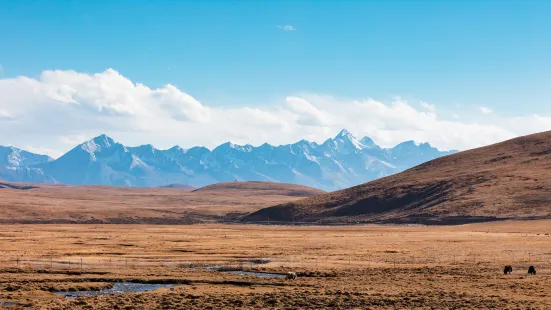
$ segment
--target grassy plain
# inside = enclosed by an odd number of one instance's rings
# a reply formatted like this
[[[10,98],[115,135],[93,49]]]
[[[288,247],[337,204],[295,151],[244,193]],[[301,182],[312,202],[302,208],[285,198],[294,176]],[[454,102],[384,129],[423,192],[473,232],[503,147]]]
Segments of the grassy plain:
[[[294,226],[223,225],[219,224],[166,226],[148,225],[0,225],[0,301],[15,309],[237,309],[271,309],[322,308],[345,309],[383,308],[388,309],[498,309],[551,308],[551,295],[548,290],[551,283],[551,220],[516,222],[511,221],[455,226]],[[97,289],[111,285],[115,281],[126,281],[179,284],[173,288],[141,293],[79,298],[70,301],[51,292],[62,290]],[[199,267],[218,265],[230,269],[280,273],[292,271],[299,273],[298,280],[268,279],[206,270]],[[513,264],[513,275],[503,275],[504,264]],[[537,276],[527,276],[527,270],[530,265],[537,266]]]

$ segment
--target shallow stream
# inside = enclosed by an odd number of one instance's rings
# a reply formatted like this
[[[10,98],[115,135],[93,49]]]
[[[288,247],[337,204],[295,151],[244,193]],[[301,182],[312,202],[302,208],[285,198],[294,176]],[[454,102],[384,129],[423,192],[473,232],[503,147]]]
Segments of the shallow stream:
[[[252,276],[262,278],[285,278],[286,276],[285,274],[269,273],[258,272],[246,271],[222,271],[224,272],[239,275]]]
[[[174,284],[149,284],[129,282],[117,282],[110,288],[99,290],[77,291],[67,291],[55,292],[55,294],[64,295],[67,299],[76,298],[82,296],[97,296],[118,294],[125,293],[130,293],[143,292],[155,290],[163,288],[169,288],[174,286]]]

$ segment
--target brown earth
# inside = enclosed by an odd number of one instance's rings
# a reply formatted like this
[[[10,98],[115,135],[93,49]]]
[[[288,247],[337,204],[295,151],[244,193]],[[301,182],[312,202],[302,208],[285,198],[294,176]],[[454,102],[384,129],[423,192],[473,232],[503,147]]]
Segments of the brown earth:
[[[346,222],[381,222],[404,223],[448,224],[520,218],[524,219],[547,218],[551,216],[551,131],[514,139],[486,147],[471,150],[440,158],[415,167],[404,172],[351,188],[297,201],[286,203],[260,210],[246,217],[244,221],[263,221]]]
[[[550,220],[508,221],[452,226],[401,226],[379,225],[335,227],[311,226],[195,225],[0,225],[0,304],[9,305],[8,309],[551,309],[551,298],[548,289],[551,284]],[[113,285],[114,281],[129,281],[145,283],[171,283],[176,285],[173,290],[168,289],[97,297],[81,297],[69,300],[52,292],[63,290],[96,290]],[[201,269],[200,265],[220,265],[228,269],[279,273],[293,271],[298,273],[298,280],[268,279]],[[513,265],[512,275],[503,275],[503,265]],[[531,264],[536,267],[537,275],[529,276],[526,271]]]
[[[302,186],[276,183],[244,182],[225,183],[195,190],[175,188],[131,188],[96,186],[75,186],[36,184],[24,184],[0,182],[0,223],[156,223],[175,224],[220,221],[226,221],[267,206],[321,194],[323,191]]]
[[[278,195],[302,197],[308,197],[318,195],[324,193],[323,191],[300,185],[280,183],[250,181],[248,182],[229,182],[213,184],[192,191],[196,193],[208,193],[224,191],[225,192],[233,192],[238,193],[244,191],[252,191],[257,195]]]

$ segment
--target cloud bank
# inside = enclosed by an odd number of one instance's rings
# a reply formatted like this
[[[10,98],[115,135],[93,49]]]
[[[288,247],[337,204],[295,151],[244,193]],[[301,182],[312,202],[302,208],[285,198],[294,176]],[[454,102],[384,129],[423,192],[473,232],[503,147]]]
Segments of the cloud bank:
[[[39,78],[20,77],[0,80],[0,145],[13,145],[31,150],[40,150],[55,157],[87,139],[105,133],[127,145],[137,145],[151,143],[160,148],[167,148],[177,144],[185,148],[197,145],[212,147],[227,141],[257,145],[267,142],[277,145],[291,143],[304,139],[321,142],[345,128],[358,137],[369,136],[382,146],[390,147],[405,140],[427,141],[441,149],[467,149],[489,144],[524,134],[551,129],[551,117],[533,115],[511,118],[501,118],[495,112],[484,116],[484,120],[479,122],[463,117],[450,117],[446,119],[434,105],[423,102],[411,103],[400,98],[385,103],[372,99],[346,99],[317,94],[305,94],[282,97],[281,102],[271,106],[262,105],[225,108],[204,105],[192,96],[171,85],[155,89],[131,81],[112,68],[100,73],[91,74],[68,71],[44,71]]]

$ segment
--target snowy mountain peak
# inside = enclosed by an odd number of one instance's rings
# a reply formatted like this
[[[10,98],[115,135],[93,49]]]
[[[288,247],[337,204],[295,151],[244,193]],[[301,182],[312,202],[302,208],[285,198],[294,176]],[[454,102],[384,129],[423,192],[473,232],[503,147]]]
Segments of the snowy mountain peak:
[[[123,153],[128,153],[128,150],[123,145],[116,142],[111,138],[104,134],[101,135],[90,140],[80,145],[80,149],[81,149],[87,153],[90,154],[90,158],[94,161],[96,160],[96,154],[103,152],[101,151],[112,150],[109,153],[113,152],[115,148]],[[64,157],[68,154],[66,154],[62,157]]]
[[[366,136],[360,140],[360,143],[366,147],[372,148],[377,146],[374,141],[370,138]]]
[[[401,143],[395,146],[394,148],[418,148],[429,149],[433,147],[427,142],[417,142],[413,140],[409,140]]]
[[[214,151],[233,149],[236,150],[243,152],[251,152],[253,147],[249,144],[244,145],[240,145],[229,142],[225,142],[227,143],[222,144],[214,149]]]
[[[294,144],[299,145],[316,146],[317,146],[317,143],[315,142],[311,142],[307,140],[303,139]]]
[[[152,144],[148,144],[140,146],[140,148],[149,153],[155,153],[156,150]]]
[[[198,153],[210,152],[211,151],[207,148],[203,146],[196,146],[189,149],[185,149],[183,150],[187,153],[191,152]]]
[[[345,128],[333,139],[332,143],[335,149],[339,152],[343,154],[347,154],[367,148],[359,141],[349,132]]]
[[[335,138],[335,139],[339,138],[343,138],[345,137],[350,138],[354,138],[355,140],[355,138],[348,130],[344,129],[339,132],[339,133]]]
[[[234,147],[234,144],[228,141],[229,142],[226,142],[222,144],[221,144],[215,148],[214,148],[213,152],[214,151],[222,149],[229,149]]]
[[[95,144],[106,147],[110,147],[112,145],[117,143],[114,140],[108,136],[104,134],[103,134],[99,136],[98,136],[91,140],[95,143]]]
[[[172,147],[168,150],[172,151],[185,152],[185,149],[184,149],[177,145],[176,145]]]
[[[275,149],[273,148],[275,147],[270,144],[266,142],[264,143],[258,147],[257,148],[257,149],[262,150],[271,149]]]
[[[104,134],[101,135],[96,137],[92,139],[81,144],[81,148],[85,151],[89,153],[95,153],[101,151],[102,149],[106,149],[111,147],[112,146],[117,144],[113,139]]]

